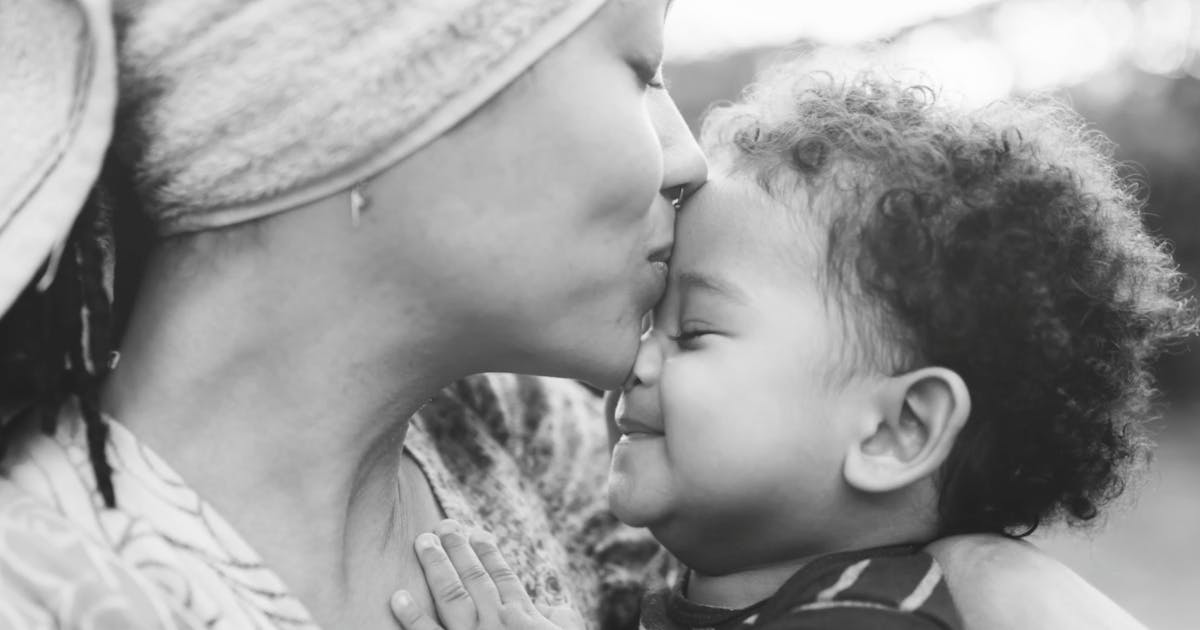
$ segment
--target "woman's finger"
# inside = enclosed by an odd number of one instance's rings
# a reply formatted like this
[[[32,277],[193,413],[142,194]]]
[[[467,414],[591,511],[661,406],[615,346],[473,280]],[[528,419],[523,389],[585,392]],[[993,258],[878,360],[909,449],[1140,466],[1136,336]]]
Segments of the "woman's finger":
[[[434,530],[440,537],[441,543],[456,571],[459,579],[471,596],[481,627],[491,627],[496,619],[501,603],[501,598],[496,585],[469,542],[468,534],[458,522],[453,520],[444,520],[437,525]]]
[[[525,588],[516,574],[510,567],[499,550],[494,535],[488,532],[475,531],[470,534],[470,543],[480,561],[492,580],[499,594],[500,602],[506,605],[516,605],[528,611],[534,610],[532,603]]]
[[[407,591],[398,591],[391,596],[390,606],[394,616],[404,630],[444,630],[441,626],[418,606]]]
[[[448,630],[472,630],[477,627],[478,617],[472,597],[460,580],[457,572],[446,552],[442,547],[439,537],[431,533],[423,533],[418,536],[415,542],[416,551],[438,614],[443,626]]]

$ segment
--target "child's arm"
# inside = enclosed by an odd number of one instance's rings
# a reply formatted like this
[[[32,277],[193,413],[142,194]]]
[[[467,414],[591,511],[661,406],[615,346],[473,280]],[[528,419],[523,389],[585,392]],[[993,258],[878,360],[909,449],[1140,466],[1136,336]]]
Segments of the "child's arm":
[[[405,591],[397,591],[390,600],[393,613],[405,630],[583,630],[585,625],[581,616],[572,607],[535,607],[518,578],[502,556],[491,534],[476,531],[468,533],[455,521],[445,521],[436,528],[436,533],[421,534],[416,541],[416,550],[441,623],[425,614]]]

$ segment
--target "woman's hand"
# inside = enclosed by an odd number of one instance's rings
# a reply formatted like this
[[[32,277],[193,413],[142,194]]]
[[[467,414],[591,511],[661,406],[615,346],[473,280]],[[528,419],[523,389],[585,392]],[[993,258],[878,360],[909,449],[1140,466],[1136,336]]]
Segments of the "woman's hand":
[[[467,533],[457,521],[445,520],[437,526],[434,533],[421,534],[416,540],[416,550],[441,623],[433,619],[417,606],[406,591],[397,591],[391,598],[392,612],[405,630],[581,630],[585,627],[581,616],[570,607],[538,607],[532,602],[519,579],[504,560],[491,534],[478,531]]]

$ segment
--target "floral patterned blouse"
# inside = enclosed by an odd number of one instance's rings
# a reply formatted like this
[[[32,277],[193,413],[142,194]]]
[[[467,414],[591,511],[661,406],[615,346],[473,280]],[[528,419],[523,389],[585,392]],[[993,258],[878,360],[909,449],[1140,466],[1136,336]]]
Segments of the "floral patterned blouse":
[[[119,424],[110,420],[109,459],[113,466],[118,507],[106,509],[96,489],[78,411],[67,407],[55,435],[33,436],[7,457],[0,481],[0,628],[203,628],[216,630],[251,628],[315,629],[308,611],[231,526],[164,462]],[[455,383],[413,417],[404,447],[425,473],[446,516],[489,528],[536,601],[574,604],[597,629],[637,628],[637,603],[644,588],[664,584],[667,559],[647,533],[620,525],[606,509],[604,486],[609,448],[597,398],[573,382],[511,375],[481,375]]]

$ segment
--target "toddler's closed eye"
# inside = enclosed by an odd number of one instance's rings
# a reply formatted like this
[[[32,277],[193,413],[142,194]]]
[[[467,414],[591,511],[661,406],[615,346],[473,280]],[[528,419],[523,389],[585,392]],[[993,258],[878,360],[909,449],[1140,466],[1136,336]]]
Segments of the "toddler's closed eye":
[[[677,334],[668,336],[669,339],[681,349],[686,350],[696,349],[703,338],[710,335],[716,334],[716,331],[702,328],[693,328],[691,329],[683,329]]]

